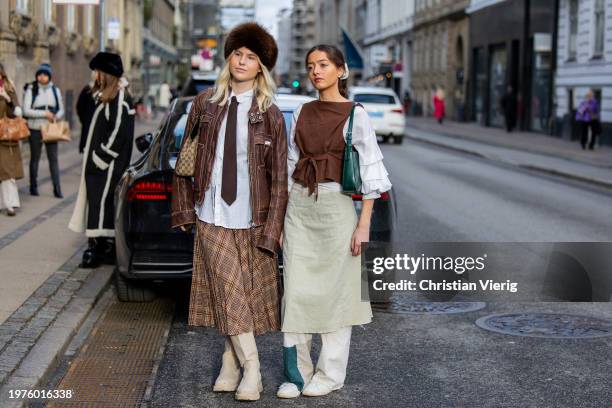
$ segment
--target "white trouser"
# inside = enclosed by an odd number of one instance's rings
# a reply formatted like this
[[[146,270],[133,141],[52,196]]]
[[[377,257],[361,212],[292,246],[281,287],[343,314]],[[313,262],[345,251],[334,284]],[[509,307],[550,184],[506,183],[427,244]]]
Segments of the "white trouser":
[[[344,384],[349,355],[351,331],[352,326],[347,326],[336,331],[321,334],[322,345],[316,371],[313,376],[313,366],[310,354],[312,339],[312,334],[302,333],[284,333],[284,360],[286,381],[296,384],[301,391],[313,379],[334,389],[340,389]]]
[[[0,182],[0,209],[9,208],[19,207],[20,205],[17,185],[15,179],[8,179]]]

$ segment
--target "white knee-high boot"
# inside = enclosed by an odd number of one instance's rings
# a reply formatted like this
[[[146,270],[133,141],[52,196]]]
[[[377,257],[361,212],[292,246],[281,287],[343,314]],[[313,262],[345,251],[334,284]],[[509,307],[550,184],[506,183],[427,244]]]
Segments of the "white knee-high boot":
[[[235,392],[240,381],[240,364],[233,347],[229,336],[226,336],[225,341],[225,348],[222,357],[222,364],[220,372],[213,387],[213,391],[218,392]]]
[[[243,369],[243,375],[236,391],[235,398],[238,400],[258,400],[263,389],[260,371],[260,366],[255,339],[253,332],[230,336],[234,350]]]

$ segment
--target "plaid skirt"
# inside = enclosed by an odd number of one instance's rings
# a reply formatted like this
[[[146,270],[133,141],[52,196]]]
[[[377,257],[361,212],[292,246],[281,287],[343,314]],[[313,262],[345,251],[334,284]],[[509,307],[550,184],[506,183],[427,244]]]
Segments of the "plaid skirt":
[[[213,326],[223,335],[235,335],[252,331],[257,335],[270,331],[278,331],[280,327],[280,304],[281,290],[276,256],[272,257],[255,247],[263,231],[263,226],[246,229],[228,229],[197,220],[196,225],[192,279],[188,319],[188,325],[199,326]]]

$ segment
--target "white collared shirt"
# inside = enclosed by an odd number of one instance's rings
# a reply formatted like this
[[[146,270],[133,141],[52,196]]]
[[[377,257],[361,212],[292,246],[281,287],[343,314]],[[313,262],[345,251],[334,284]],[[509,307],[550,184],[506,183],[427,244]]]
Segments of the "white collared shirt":
[[[204,222],[231,229],[244,229],[252,227],[252,219],[250,185],[248,165],[248,111],[250,110],[253,96],[253,89],[237,95],[231,92],[227,102],[229,107],[232,97],[236,96],[238,102],[237,113],[236,149],[237,161],[237,194],[236,199],[231,206],[224,201],[221,196],[223,162],[226,126],[228,113],[228,108],[220,126],[210,184],[204,195],[204,200],[201,205],[195,208],[198,218]]]

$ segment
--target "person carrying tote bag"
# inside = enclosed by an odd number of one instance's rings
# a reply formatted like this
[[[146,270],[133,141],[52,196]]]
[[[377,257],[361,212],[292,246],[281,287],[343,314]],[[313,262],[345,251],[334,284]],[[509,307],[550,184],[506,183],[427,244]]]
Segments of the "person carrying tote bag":
[[[309,50],[305,60],[310,81],[319,93],[319,99],[302,105],[294,112],[288,149],[289,198],[283,233],[284,290],[282,316],[283,350],[285,382],[277,390],[278,398],[294,398],[302,394],[308,396],[322,396],[343,387],[346,374],[352,326],[367,324],[373,319],[370,303],[361,299],[361,243],[368,241],[371,216],[374,200],[391,187],[374,131],[365,110],[347,99],[347,82],[349,71],[341,51],[333,45],[318,45]],[[311,360],[310,351],[313,334],[321,334],[322,346],[316,368]],[[363,193],[363,208],[359,218],[356,213],[350,193]],[[358,164],[359,178],[353,166]]]
[[[43,141],[41,130],[43,126],[51,122],[61,120],[65,114],[61,92],[51,80],[53,74],[51,66],[45,62],[38,67],[33,82],[26,84],[25,89],[23,108],[23,114],[27,119],[30,132],[30,162],[29,166],[30,174],[30,195],[39,196],[37,181],[38,169],[43,143],[46,151],[53,185],[53,193],[56,198],[63,198],[60,186],[60,176],[58,160],[58,143],[54,141]]]
[[[55,120],[49,123],[41,125],[41,134],[43,142],[47,143],[51,142],[66,141],[71,141],[70,133],[70,129],[67,121],[55,121]]]
[[[6,209],[7,216],[12,216],[16,215],[16,208],[20,206],[18,190],[16,180],[24,177],[23,167],[19,140],[27,131],[27,127],[23,130],[23,123],[20,124],[22,111],[18,100],[15,86],[8,78],[4,68],[0,63],[0,121],[4,125],[0,127],[0,150],[0,209]],[[11,122],[11,126],[17,126],[21,127],[17,136],[12,136],[8,134],[13,132],[7,128],[7,122]]]

